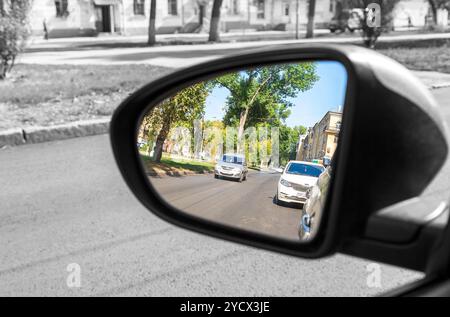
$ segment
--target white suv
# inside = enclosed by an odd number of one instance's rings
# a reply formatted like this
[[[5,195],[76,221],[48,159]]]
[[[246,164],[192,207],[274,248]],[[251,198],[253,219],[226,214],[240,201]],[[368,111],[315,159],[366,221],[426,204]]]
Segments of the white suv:
[[[290,203],[303,203],[307,200],[306,193],[309,188],[315,185],[319,176],[325,169],[323,165],[304,161],[290,161],[287,165],[279,179],[275,201],[278,205],[279,201]]]

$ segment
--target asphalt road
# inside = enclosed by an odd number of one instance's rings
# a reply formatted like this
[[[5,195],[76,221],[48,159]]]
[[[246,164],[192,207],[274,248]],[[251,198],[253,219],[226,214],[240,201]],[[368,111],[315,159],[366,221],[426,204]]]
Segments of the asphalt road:
[[[19,295],[116,295],[253,296],[287,295],[298,296],[323,295],[372,295],[418,278],[420,274],[382,265],[382,288],[367,287],[367,266],[369,262],[341,255],[315,261],[303,260],[245,247],[195,234],[169,225],[152,215],[137,202],[123,182],[114,163],[107,135],[102,135],[12,148],[0,151],[0,234],[2,245],[0,249],[0,296]],[[69,277],[68,267],[73,262],[81,267],[81,288],[69,288],[65,280]]]
[[[175,207],[188,213],[220,223],[282,238],[298,241],[297,227],[301,218],[300,205],[288,204],[281,206],[276,205],[273,199],[275,195],[280,174],[276,173],[258,172],[250,170],[247,179],[241,183],[233,180],[216,179],[211,175],[199,175],[180,177],[151,177],[152,182],[157,190],[165,200]]]
[[[241,246],[192,233],[172,226],[158,219],[140,205],[123,183],[113,160],[107,135],[2,149],[0,152],[0,237],[2,244],[0,251],[0,295],[66,295],[81,296],[92,295],[207,296],[321,296],[367,296],[376,294],[420,278],[422,274],[381,264],[381,287],[368,287],[367,280],[370,273],[367,266],[370,262],[338,254],[322,260],[304,260]],[[424,194],[437,199],[446,199],[450,192],[450,165],[449,161]],[[433,91],[441,103],[444,117],[450,123],[450,88]],[[66,281],[69,276],[68,265],[74,263],[80,265],[81,287],[69,288]]]

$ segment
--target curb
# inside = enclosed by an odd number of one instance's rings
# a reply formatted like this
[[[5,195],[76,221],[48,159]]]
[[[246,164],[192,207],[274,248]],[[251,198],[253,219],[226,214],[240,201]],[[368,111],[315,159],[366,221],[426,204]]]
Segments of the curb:
[[[0,133],[0,148],[2,148],[8,145],[10,146],[14,146],[18,145],[25,144],[24,133],[23,129],[17,128],[13,129],[11,129],[1,132]]]
[[[13,146],[46,142],[79,137],[89,136],[109,133],[109,128],[110,118],[103,119],[99,119],[80,121],[47,127],[36,127],[16,128],[0,132],[0,149],[9,146]]]
[[[434,84],[430,86],[429,85],[429,89],[433,90],[435,89],[446,88],[450,87],[450,82],[444,82],[446,83]]]
[[[151,172],[147,171],[147,176],[154,177],[160,177],[158,178],[165,177],[179,177],[184,176],[203,175],[212,175],[214,171],[197,172],[185,170],[185,171],[162,172],[158,172],[152,171]]]

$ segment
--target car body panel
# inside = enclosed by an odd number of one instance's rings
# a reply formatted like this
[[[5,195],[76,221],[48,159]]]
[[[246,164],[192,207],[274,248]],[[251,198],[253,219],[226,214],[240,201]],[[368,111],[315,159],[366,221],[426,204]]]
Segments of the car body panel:
[[[246,163],[245,157],[241,155],[235,154],[224,154],[224,158],[226,156],[231,157],[235,157],[242,161],[242,164],[236,163],[227,162],[222,160],[217,162],[214,171],[215,176],[222,177],[231,178],[235,179],[242,180],[246,178],[248,173],[248,169]]]
[[[350,10],[343,10],[340,15],[341,16],[336,16],[332,18],[328,25],[331,32],[336,32],[334,31],[339,30],[343,32],[347,29],[351,31],[358,30],[362,28],[362,22],[364,18],[364,11],[361,9],[352,9]]]
[[[299,175],[288,173],[289,168],[291,164],[302,164],[306,165],[319,167],[323,169],[322,165],[314,163],[301,161],[290,161],[284,170],[279,180],[277,188],[277,199],[284,202],[291,203],[304,203],[307,198],[306,193],[309,188],[315,185],[317,181],[317,177],[310,176],[304,175]],[[283,184],[282,180],[289,182],[290,186]]]
[[[307,231],[308,231],[308,236],[314,236],[320,223],[322,212],[325,207],[326,198],[328,191],[330,181],[331,177],[331,167],[327,167],[323,173],[319,177],[315,185],[310,188],[307,194],[307,199],[303,207],[302,213],[304,217],[309,219],[309,224],[308,229],[309,230],[305,230],[305,225],[303,222],[303,216],[299,225],[299,236],[301,236]]]

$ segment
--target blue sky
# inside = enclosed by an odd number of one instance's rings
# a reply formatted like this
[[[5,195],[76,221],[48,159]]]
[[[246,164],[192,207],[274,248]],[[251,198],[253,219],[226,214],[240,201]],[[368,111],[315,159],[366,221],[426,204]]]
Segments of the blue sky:
[[[291,109],[291,115],[286,119],[286,124],[291,127],[298,125],[302,125],[308,127],[312,126],[323,117],[326,112],[331,110],[336,111],[344,105],[345,93],[347,82],[347,74],[344,66],[338,62],[334,61],[320,61],[316,62],[317,68],[317,73],[320,78],[314,85],[313,88],[305,92],[301,92],[294,98],[289,99],[294,105]],[[226,88],[214,88],[206,100],[205,119],[210,120],[222,120],[224,113],[223,109],[229,92]]]

